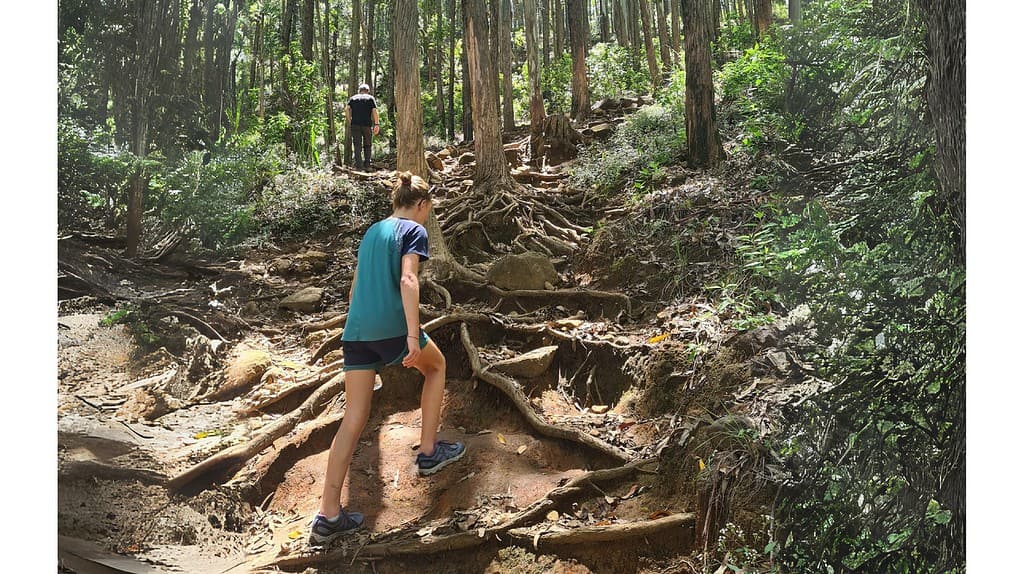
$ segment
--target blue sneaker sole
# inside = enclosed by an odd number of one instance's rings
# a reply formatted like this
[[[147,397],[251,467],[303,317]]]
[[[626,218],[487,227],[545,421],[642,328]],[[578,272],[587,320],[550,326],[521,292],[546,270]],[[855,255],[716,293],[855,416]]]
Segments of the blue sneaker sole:
[[[418,467],[418,474],[421,476],[425,476],[433,474],[439,471],[450,464],[462,459],[466,453],[466,447],[459,454],[451,458],[445,460],[430,468],[422,468]]]

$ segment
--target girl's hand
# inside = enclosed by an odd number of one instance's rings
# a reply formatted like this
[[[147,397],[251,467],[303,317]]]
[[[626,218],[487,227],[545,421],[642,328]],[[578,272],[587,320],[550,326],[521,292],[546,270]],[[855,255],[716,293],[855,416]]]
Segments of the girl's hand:
[[[408,336],[406,341],[408,346],[408,353],[402,362],[403,366],[410,368],[416,363],[421,352],[419,338],[417,337]]]

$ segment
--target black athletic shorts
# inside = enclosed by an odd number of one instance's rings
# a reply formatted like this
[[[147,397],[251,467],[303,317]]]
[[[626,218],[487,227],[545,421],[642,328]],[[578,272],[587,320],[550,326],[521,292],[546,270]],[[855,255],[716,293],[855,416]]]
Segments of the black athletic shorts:
[[[407,337],[404,336],[374,341],[343,341],[343,348],[344,371],[357,370],[369,370],[380,371],[383,366],[400,364],[408,353]],[[419,336],[420,349],[427,345],[429,338],[421,328]]]

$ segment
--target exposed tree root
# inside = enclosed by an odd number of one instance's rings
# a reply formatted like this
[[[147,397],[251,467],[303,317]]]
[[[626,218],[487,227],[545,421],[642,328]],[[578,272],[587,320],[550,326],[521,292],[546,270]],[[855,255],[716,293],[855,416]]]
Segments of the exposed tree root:
[[[626,296],[619,293],[579,289],[537,290],[525,290],[507,291],[492,285],[486,285],[489,291],[503,298],[543,298],[562,297],[574,299],[587,298],[614,301],[618,303],[628,314],[632,313],[631,300]]]
[[[302,328],[303,332],[308,333],[323,330],[339,328],[343,327],[347,319],[348,313],[343,313],[322,321],[305,324]]]
[[[94,460],[80,460],[78,461],[70,461],[62,465],[59,471],[59,475],[62,480],[79,478],[90,479],[100,479],[130,481],[138,481],[144,484],[161,485],[167,482],[167,477],[155,471],[143,469],[118,466]]]
[[[530,405],[527,397],[518,383],[505,375],[489,370],[489,365],[483,365],[477,349],[470,339],[468,328],[463,324],[461,328],[461,338],[475,376],[504,392],[512,401],[533,429],[545,436],[572,441],[589,447],[621,462],[629,460],[632,456],[622,449],[578,430],[548,423],[540,418]]]
[[[271,444],[278,438],[288,433],[300,423],[311,418],[321,411],[328,402],[344,389],[344,372],[335,376],[309,396],[300,406],[285,416],[271,423],[259,431],[256,436],[245,443],[233,446],[221,451],[172,478],[167,484],[168,491],[180,491],[188,487],[205,487],[212,481],[220,479],[221,475],[236,471],[251,458]]]
[[[341,348],[342,346],[342,342],[343,330],[338,330],[337,332],[327,337],[321,344],[309,359],[308,364],[313,365],[328,353]]]
[[[276,558],[256,568],[298,569],[343,560],[366,559],[410,555],[434,554],[471,548],[493,541],[507,544],[517,542],[518,538],[514,536],[510,539],[505,535],[513,533],[512,529],[536,523],[543,519],[548,511],[563,503],[584,493],[595,484],[616,481],[642,471],[642,467],[657,460],[646,459],[615,468],[592,471],[579,475],[563,486],[554,489],[522,511],[494,526],[446,535],[408,538],[359,546],[341,543],[327,551]],[[582,540],[569,539],[569,541],[551,540],[552,544],[563,543],[588,542],[587,538],[598,538],[602,541],[618,540],[652,533],[686,523],[677,517],[685,515],[676,515],[660,519],[637,523],[614,525],[610,527],[586,527]],[[545,535],[544,542],[550,542]]]
[[[650,520],[603,526],[585,526],[566,531],[550,531],[534,532],[527,528],[510,530],[508,534],[514,544],[532,549],[539,549],[540,544],[555,546],[619,541],[652,534],[676,528],[692,528],[695,522],[695,515],[691,513],[678,513],[666,517]]]
[[[239,476],[234,480],[243,484],[261,494],[267,494],[263,489],[263,482],[282,458],[286,461],[292,454],[300,451],[303,447],[314,435],[333,426],[339,425],[344,416],[344,412],[332,412],[328,414],[323,414],[315,419],[296,427],[296,432],[286,443],[270,450],[251,465],[251,470],[247,470],[244,476]]]

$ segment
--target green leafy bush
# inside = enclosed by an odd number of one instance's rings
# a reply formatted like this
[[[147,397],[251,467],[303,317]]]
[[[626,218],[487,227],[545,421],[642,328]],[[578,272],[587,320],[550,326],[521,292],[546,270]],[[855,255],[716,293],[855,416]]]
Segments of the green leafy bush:
[[[625,96],[633,96],[650,91],[650,77],[646,65],[641,65],[637,53],[617,44],[607,43],[599,43],[590,48],[587,58],[587,70],[589,81],[590,96],[592,100]]]
[[[677,160],[684,150],[685,139],[684,135],[685,125],[683,118],[656,104],[643,107],[622,124],[609,141],[589,146],[583,150],[580,160],[570,169],[570,184],[578,188],[594,188],[605,191],[623,188],[623,176],[634,173],[639,174],[631,183],[641,183],[638,189],[642,192],[651,188],[648,184],[657,179],[660,167]]]
[[[135,167],[134,156],[128,153],[110,151],[94,144],[94,137],[73,121],[62,119],[58,124],[58,156],[57,160],[58,200],[58,226],[63,229],[72,227],[98,229],[115,227],[125,215],[125,189]]]
[[[745,50],[739,58],[724,65],[718,76],[722,94],[722,101],[720,114],[725,121],[732,121],[739,124],[742,143],[749,148],[762,148],[780,136],[785,139],[792,138],[791,124],[784,111],[784,90],[789,71],[785,63],[785,55],[768,40]]]
[[[559,113],[566,113],[570,111],[571,101],[572,60],[570,54],[566,53],[559,58],[551,61],[549,66],[541,66],[541,88],[545,102],[545,109],[548,114]]]

